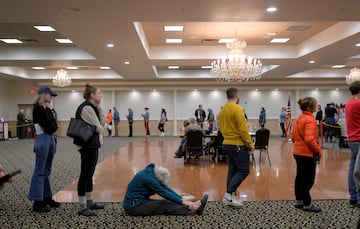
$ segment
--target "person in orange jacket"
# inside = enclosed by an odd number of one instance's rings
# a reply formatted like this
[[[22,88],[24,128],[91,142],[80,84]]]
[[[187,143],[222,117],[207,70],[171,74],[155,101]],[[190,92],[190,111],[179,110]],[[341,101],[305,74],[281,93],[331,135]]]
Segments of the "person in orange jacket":
[[[295,208],[299,208],[309,212],[321,212],[320,208],[313,205],[311,201],[310,191],[315,181],[316,165],[319,161],[321,157],[321,150],[318,141],[318,129],[316,121],[313,114],[316,110],[317,102],[315,98],[310,97],[306,97],[298,100],[298,104],[303,113],[294,121],[294,127],[291,133],[291,137],[294,144],[293,152],[297,167],[297,171],[295,181],[295,193],[296,201]]]
[[[112,126],[112,122],[113,118],[111,109],[109,109],[108,114],[107,112],[106,120],[108,132],[108,136],[110,137],[111,136]]]

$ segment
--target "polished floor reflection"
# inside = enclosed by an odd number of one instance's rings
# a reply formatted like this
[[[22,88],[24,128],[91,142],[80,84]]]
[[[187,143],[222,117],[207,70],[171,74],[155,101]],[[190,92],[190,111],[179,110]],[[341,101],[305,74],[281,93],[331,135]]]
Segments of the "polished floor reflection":
[[[221,200],[225,191],[227,168],[226,163],[220,162],[215,164],[212,160],[205,156],[199,161],[194,161],[184,166],[183,159],[173,159],[174,153],[180,141],[159,141],[150,143],[140,142],[131,142],[97,165],[94,180],[94,198],[100,202],[122,202],[124,197],[127,185],[133,175],[151,162],[168,168],[171,174],[169,186],[179,193],[189,193],[199,198],[205,193],[209,194],[209,200]],[[270,141],[269,151],[271,160],[271,168],[264,153],[259,164],[259,151],[255,151],[256,166],[251,166],[250,174],[237,191],[243,200],[278,200],[293,199],[295,170],[296,166],[292,154],[293,144],[277,137],[273,137]],[[324,155],[317,169],[317,176],[311,195],[315,199],[348,199],[347,184],[347,173],[349,161],[349,149],[331,149],[332,145],[328,144],[329,149],[324,149]],[[77,202],[77,181],[75,181],[55,195],[55,199],[62,202]]]

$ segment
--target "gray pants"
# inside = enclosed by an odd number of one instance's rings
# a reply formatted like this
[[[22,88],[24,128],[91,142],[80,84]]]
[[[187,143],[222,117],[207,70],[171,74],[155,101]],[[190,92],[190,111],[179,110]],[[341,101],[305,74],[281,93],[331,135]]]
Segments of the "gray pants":
[[[133,216],[140,216],[159,215],[187,215],[192,214],[192,212],[188,207],[187,205],[179,204],[166,200],[149,200],[143,204],[131,209],[125,210],[126,213]]]

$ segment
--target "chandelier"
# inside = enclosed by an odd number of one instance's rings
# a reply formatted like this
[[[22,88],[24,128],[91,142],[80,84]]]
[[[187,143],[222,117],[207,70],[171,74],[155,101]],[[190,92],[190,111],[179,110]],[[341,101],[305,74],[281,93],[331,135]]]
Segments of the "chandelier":
[[[355,67],[350,70],[350,74],[346,76],[346,80],[345,80],[347,84],[350,84],[356,81],[360,81],[360,69]]]
[[[71,82],[71,77],[68,75],[66,70],[62,69],[61,69],[57,71],[55,76],[53,78],[52,82],[54,86],[63,87],[65,87],[71,85],[72,81]]]
[[[243,50],[247,45],[246,41],[236,39],[233,43],[227,43],[226,47],[231,50],[229,52],[228,59],[223,58],[222,60],[218,59],[212,62],[212,64],[210,72],[217,75],[216,80],[222,82],[226,81],[229,82],[242,82],[250,80],[257,80],[261,78],[261,71],[262,65],[260,61],[244,54]]]

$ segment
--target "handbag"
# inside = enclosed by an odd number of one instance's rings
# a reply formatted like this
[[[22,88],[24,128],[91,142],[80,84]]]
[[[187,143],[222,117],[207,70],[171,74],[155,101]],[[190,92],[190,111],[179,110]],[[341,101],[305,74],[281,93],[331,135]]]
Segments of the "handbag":
[[[81,119],[71,118],[70,121],[66,134],[68,136],[72,138],[82,140],[80,141],[86,142],[93,136],[96,130],[96,127],[92,125],[90,125]]]

